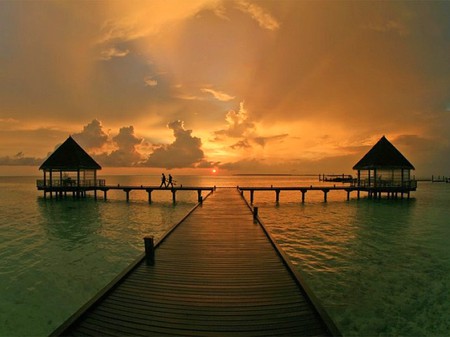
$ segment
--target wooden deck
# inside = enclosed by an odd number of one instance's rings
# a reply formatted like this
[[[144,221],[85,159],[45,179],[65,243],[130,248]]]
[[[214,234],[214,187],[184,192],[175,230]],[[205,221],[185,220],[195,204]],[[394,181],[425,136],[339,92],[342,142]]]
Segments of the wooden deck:
[[[313,304],[316,300],[308,296],[298,277],[284,257],[260,223],[254,220],[251,211],[236,189],[225,188],[218,189],[188,216],[168,235],[155,246],[155,265],[147,266],[143,257],[116,283],[97,300],[75,315],[53,333],[53,335],[114,336],[132,335],[137,336],[159,335],[190,336],[318,336],[340,335],[338,330],[319,306]]]

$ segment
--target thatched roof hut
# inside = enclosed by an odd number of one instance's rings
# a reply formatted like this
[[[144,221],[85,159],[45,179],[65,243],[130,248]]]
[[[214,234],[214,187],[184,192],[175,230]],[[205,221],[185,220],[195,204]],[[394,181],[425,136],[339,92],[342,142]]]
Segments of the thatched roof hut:
[[[44,175],[43,186],[73,186],[82,187],[96,186],[97,182],[96,171],[101,169],[101,166],[90,156],[86,152],[70,135],[69,138],[54,151],[40,167],[39,169],[44,171]],[[53,177],[56,173],[57,178]]]
[[[413,165],[404,157],[402,153],[383,136],[372,148],[358,163],[354,165],[353,169],[358,171],[357,186],[372,188],[396,188],[415,189],[415,182],[413,183],[411,179],[410,171],[415,169]]]

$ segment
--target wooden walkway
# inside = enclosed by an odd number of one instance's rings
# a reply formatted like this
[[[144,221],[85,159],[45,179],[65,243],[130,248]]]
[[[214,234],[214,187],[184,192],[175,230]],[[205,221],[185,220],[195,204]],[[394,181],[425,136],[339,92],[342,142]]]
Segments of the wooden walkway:
[[[340,335],[338,331],[321,309],[314,306],[295,274],[290,269],[291,265],[283,259],[284,254],[279,252],[259,222],[254,221],[252,213],[237,190],[223,188],[216,191],[178,225],[173,231],[157,244],[155,252],[155,265],[147,266],[143,258],[115,285],[82,313],[77,313],[52,335],[95,336],[147,336],[151,335],[196,336],[318,336]]]

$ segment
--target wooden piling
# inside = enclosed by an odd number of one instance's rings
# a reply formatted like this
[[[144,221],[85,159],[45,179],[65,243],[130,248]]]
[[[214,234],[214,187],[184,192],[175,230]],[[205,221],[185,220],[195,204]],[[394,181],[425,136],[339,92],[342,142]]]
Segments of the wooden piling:
[[[327,202],[327,194],[329,191],[329,189],[322,189],[322,190],[324,194],[324,202]]]
[[[153,190],[151,189],[146,189],[146,191],[148,194],[148,203],[151,204],[152,202],[151,194]]]
[[[307,191],[306,189],[302,189],[301,191],[302,195],[302,203],[306,202],[305,201],[305,195]]]
[[[154,237],[152,236],[146,236],[148,237],[144,237],[145,253],[146,264],[149,265],[154,265],[155,263],[155,256],[154,241]]]
[[[258,207],[253,207],[253,218],[255,221],[258,217]]]

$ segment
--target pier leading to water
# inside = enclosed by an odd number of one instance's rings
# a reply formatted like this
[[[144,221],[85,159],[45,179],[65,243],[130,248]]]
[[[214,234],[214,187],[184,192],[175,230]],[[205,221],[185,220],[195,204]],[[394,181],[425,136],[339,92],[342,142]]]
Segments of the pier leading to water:
[[[53,335],[116,336],[132,335],[227,336],[319,336],[340,335],[339,331],[282,252],[235,188],[219,188],[177,225],[155,245],[153,263],[147,263],[144,254],[110,285],[53,333]]]

